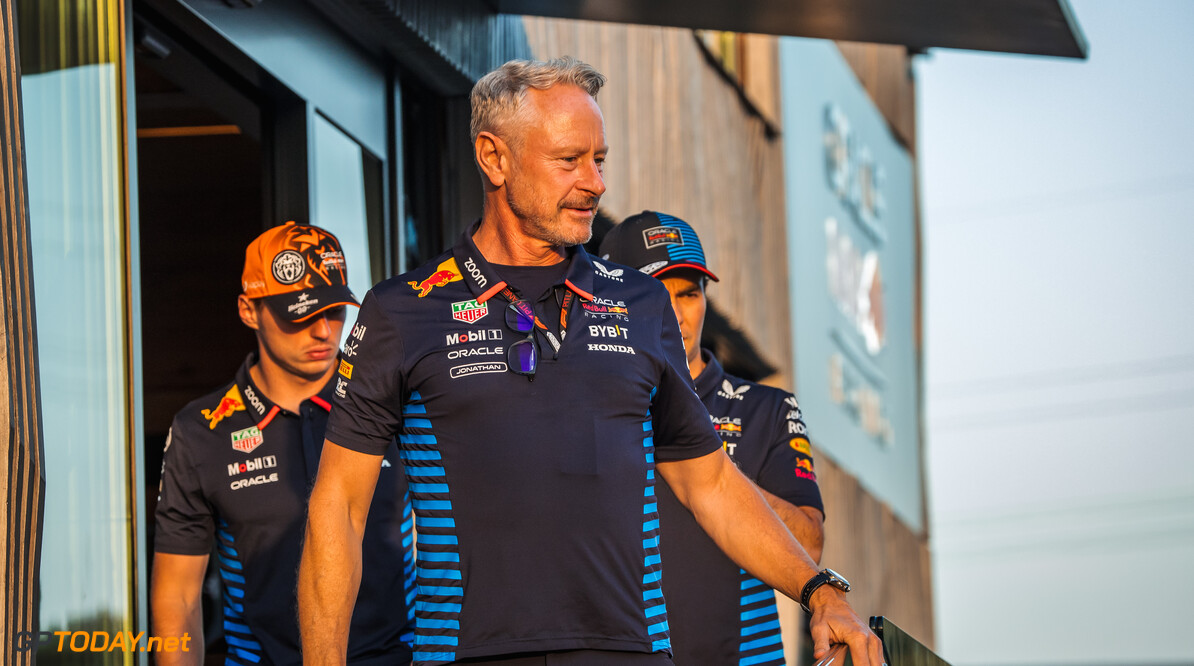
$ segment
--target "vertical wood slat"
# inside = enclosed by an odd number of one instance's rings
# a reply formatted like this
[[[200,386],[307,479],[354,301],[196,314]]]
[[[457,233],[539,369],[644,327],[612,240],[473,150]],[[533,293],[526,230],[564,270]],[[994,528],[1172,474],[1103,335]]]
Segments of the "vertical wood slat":
[[[917,153],[915,83],[911,70],[911,57],[903,46],[894,45],[848,42],[836,42],[838,49],[892,129],[897,139],[914,157]]]
[[[13,648],[18,632],[37,631],[37,592],[45,485],[33,296],[33,279],[21,110],[20,71],[16,30],[15,2],[0,0],[0,186],[0,299],[3,309],[0,330],[4,343],[0,350],[0,391],[8,398],[0,403],[0,452],[4,473],[0,477],[5,506],[0,508],[5,528],[0,538],[4,554],[4,566],[0,574],[0,585],[6,594],[0,626],[0,653],[10,654],[8,664],[32,664],[33,652],[15,652]]]

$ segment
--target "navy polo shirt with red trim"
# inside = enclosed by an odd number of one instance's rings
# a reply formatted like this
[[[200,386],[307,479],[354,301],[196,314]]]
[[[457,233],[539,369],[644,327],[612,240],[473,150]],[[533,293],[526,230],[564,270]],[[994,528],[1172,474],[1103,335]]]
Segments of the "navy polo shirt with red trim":
[[[418,541],[415,664],[440,664],[466,658],[515,653],[584,649],[654,652],[670,651],[667,611],[662,592],[655,463],[704,456],[722,446],[690,381],[680,334],[667,292],[659,281],[620,265],[592,261],[581,247],[569,249],[562,287],[572,294],[566,325],[549,327],[562,338],[557,352],[544,332],[535,332],[541,355],[533,381],[507,370],[507,346],[527,336],[506,327],[505,280],[472,243],[473,226],[450,251],[407,274],[379,284],[367,295],[346,346],[328,429],[328,440],[357,451],[377,454],[397,434],[415,508]]]
[[[774,590],[740,568],[722,552],[665,484],[659,491],[663,544],[662,551],[667,570],[663,588],[670,605],[674,655],[677,666],[782,666],[784,659]],[[732,460],[748,478],[764,489],[791,504],[823,510],[801,411],[792,394],[729,375],[707,350],[701,350],[706,365],[696,380],[696,389]]]
[[[224,630],[228,649],[227,664],[302,664],[295,593],[309,491],[316,475],[335,381],[330,381],[320,393],[303,402],[297,415],[272,403],[252,381],[249,369],[255,361],[255,353],[239,368],[234,381],[186,406],[175,418],[165,448],[154,543],[155,552],[190,555],[214,555],[222,583]],[[385,457],[363,539],[362,581],[349,635],[349,663],[361,666],[402,663],[409,659],[413,605],[413,515],[395,444],[382,449]]]

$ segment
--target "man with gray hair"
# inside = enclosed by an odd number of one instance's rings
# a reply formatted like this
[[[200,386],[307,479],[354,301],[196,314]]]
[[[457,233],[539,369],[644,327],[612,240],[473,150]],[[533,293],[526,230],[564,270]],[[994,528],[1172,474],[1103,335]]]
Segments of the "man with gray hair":
[[[586,241],[604,186],[605,132],[595,97],[605,78],[592,68],[569,57],[547,62],[512,61],[479,80],[472,93],[474,153],[484,188],[484,213],[450,250],[408,274],[379,283],[366,297],[345,350],[317,481],[312,492],[298,589],[305,664],[343,664],[348,624],[360,580],[360,540],[384,449],[396,436],[415,508],[418,536],[415,664],[487,663],[515,666],[546,665],[671,664],[667,609],[663,595],[656,471],[727,554],[767,583],[795,598],[818,574],[817,567],[726,455],[690,380],[683,343],[667,290],[656,280],[635,270],[592,261],[579,244]],[[819,654],[832,642],[847,642],[858,666],[879,666],[882,645],[845,602],[842,590],[825,584],[808,600]]]

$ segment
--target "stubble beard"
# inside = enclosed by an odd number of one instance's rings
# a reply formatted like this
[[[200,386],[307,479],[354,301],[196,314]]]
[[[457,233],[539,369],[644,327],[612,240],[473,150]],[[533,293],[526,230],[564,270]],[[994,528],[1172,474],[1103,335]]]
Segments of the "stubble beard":
[[[546,215],[539,212],[550,208],[550,205],[543,202],[533,208],[522,205],[511,187],[507,192],[507,203],[510,209],[524,224],[525,233],[533,238],[553,245],[572,246],[587,243],[592,237],[592,219],[582,228],[570,229],[570,226],[561,220],[563,209],[574,207],[590,207],[595,210],[599,198],[593,197],[563,202],[556,207],[554,216]]]

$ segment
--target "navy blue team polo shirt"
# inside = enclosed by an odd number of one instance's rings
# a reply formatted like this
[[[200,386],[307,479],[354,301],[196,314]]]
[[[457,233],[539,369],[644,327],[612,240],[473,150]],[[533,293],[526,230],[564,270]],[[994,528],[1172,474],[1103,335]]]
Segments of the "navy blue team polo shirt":
[[[377,455],[397,433],[414,504],[418,539],[415,664],[439,664],[465,658],[513,653],[584,649],[654,652],[670,650],[666,605],[662,596],[655,463],[704,456],[721,446],[690,381],[680,332],[666,291],[659,281],[611,262],[597,266],[580,247],[569,249],[563,285],[575,298],[559,353],[537,332],[541,352],[535,380],[507,371],[506,346],[525,337],[505,326],[504,280],[472,244],[475,224],[450,251],[408,274],[380,283],[366,297],[345,351],[327,436],[332,443]]]
[[[785,664],[774,591],[733,563],[715,544],[665,484],[659,491],[663,539],[662,553],[668,569],[663,588],[670,605],[674,660],[678,666],[780,665]],[[706,365],[696,380],[696,388],[728,453],[743,473],[759,486],[794,505],[823,509],[801,412],[792,394],[728,375],[707,350],[701,350]]]
[[[320,393],[302,403],[298,415],[278,407],[252,382],[249,369],[256,359],[253,353],[240,368],[233,382],[187,405],[174,419],[164,454],[163,473],[156,515],[155,552],[206,556],[214,550],[222,585],[224,628],[228,650],[227,665],[302,664],[295,593],[309,491],[316,477],[335,380],[330,380]],[[409,661],[413,612],[413,515],[395,444],[384,448],[385,458],[364,534],[362,582],[352,620],[348,649],[349,663],[361,666],[390,665]]]

